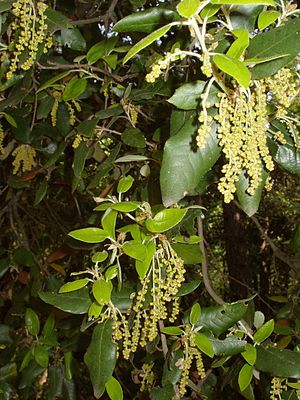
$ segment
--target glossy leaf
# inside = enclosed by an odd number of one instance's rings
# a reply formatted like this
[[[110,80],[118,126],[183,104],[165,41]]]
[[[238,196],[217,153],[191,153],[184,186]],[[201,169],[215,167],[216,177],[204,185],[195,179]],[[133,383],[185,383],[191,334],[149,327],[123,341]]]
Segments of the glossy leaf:
[[[111,208],[114,210],[127,213],[134,211],[138,208],[141,203],[137,202],[129,201],[125,201],[127,202],[122,202],[111,205]]]
[[[251,41],[248,49],[247,58],[262,58],[277,55],[289,55],[266,63],[257,65],[251,70],[252,79],[260,79],[272,75],[295,58],[300,51],[300,40],[297,40],[300,34],[300,18],[296,18],[285,22],[285,24],[281,26],[255,36]]]
[[[216,131],[216,127],[215,123],[207,139],[207,143],[204,149],[194,151],[191,145],[193,137],[197,129],[194,124],[193,116],[189,116],[184,122],[182,126],[178,124],[179,129],[177,133],[168,139],[164,148],[163,159],[160,174],[160,183],[162,194],[163,204],[167,207],[177,202],[188,195],[193,195],[197,194],[197,188],[201,180],[206,173],[215,163],[219,157],[220,153]],[[179,112],[179,116],[183,119],[183,113]]]
[[[249,4],[254,5],[252,4],[274,5],[275,7],[276,3],[273,1],[275,0],[211,0],[211,3],[214,4],[233,4],[244,5]]]
[[[147,253],[147,246],[143,244],[140,242],[134,240],[132,241],[125,242],[123,246],[122,245],[122,250],[123,250],[125,254],[132,258],[142,261],[144,260]]]
[[[89,283],[89,279],[87,278],[83,278],[85,279],[79,279],[65,284],[59,289],[59,293],[65,293],[75,291],[80,289],[84,287]]]
[[[158,29],[151,33],[132,47],[126,55],[123,61],[124,64],[128,61],[134,56],[145,48],[164,35],[169,31],[172,25],[173,24],[168,24]]]
[[[233,30],[232,32],[237,38],[230,47],[226,54],[227,56],[238,59],[242,56],[249,44],[249,34],[248,30],[244,29],[239,29],[237,30]]]
[[[274,320],[272,319],[268,321],[257,330],[253,337],[255,342],[258,343],[260,343],[267,339],[272,333],[274,329]]]
[[[94,319],[99,317],[101,312],[102,312],[103,306],[102,304],[98,304],[97,302],[93,302],[90,306],[88,310],[88,317]]]
[[[129,176],[123,177],[121,178],[118,183],[117,189],[118,193],[124,193],[128,191],[132,186],[134,182],[134,180],[132,176],[128,175]]]
[[[154,7],[146,10],[131,14],[119,21],[114,25],[113,30],[117,32],[139,32],[150,33],[161,26],[178,19],[178,14],[171,10],[159,7]]]
[[[96,300],[100,305],[105,304],[109,302],[111,298],[112,284],[108,282],[103,279],[99,279],[93,284],[92,291],[94,296]]]
[[[166,209],[158,213],[151,219],[147,219],[145,224],[147,229],[151,232],[155,233],[159,233],[164,232],[179,224],[184,217],[187,211],[187,209],[178,209],[174,208],[172,209]]]
[[[114,48],[117,41],[117,37],[113,36],[108,39],[109,40],[99,42],[92,46],[89,50],[86,57],[88,62],[91,64],[95,63],[97,61],[105,56],[108,56]]]
[[[151,262],[156,250],[156,246],[154,241],[150,240],[146,245],[146,252],[145,256],[143,260],[136,260],[136,269],[139,276],[142,280],[145,277],[151,263]]]
[[[105,277],[107,280],[111,280],[117,276],[118,274],[118,269],[119,271],[118,265],[113,265],[109,267],[105,272]]]
[[[229,336],[222,340],[211,338],[210,339],[211,342],[214,350],[214,354],[219,356],[224,357],[235,355],[243,352],[245,349],[247,342],[244,340]]]
[[[247,192],[249,185],[249,180],[242,170],[239,180],[236,184],[237,192],[237,196],[240,204],[243,210],[247,215],[251,217],[258,210],[265,183],[269,175],[263,168],[261,171],[261,181],[254,194],[250,196]]]
[[[256,4],[251,5],[235,5],[230,14],[230,18],[232,25],[233,29],[247,29],[251,33],[256,27],[256,23],[259,13],[263,10],[264,6]]]
[[[123,400],[123,391],[121,386],[119,382],[113,376],[106,382],[105,387],[110,399],[113,400]]]
[[[35,360],[39,366],[40,365],[43,368],[47,368],[49,361],[49,354],[47,350],[44,346],[39,345],[34,348],[34,356]]]
[[[250,344],[248,342],[246,345],[245,351],[240,354],[244,357],[243,358],[247,361],[247,363],[253,366],[255,364],[256,360],[256,348]]]
[[[53,306],[60,309],[60,310],[74,314],[86,314],[92,302],[89,295],[89,292],[87,288],[84,288],[79,290],[72,292],[60,294],[53,292],[39,292],[39,296],[44,302]]]
[[[208,5],[204,7],[200,14],[201,18],[209,18],[213,16],[219,11],[220,7],[219,5],[209,4]]]
[[[115,239],[115,230],[117,215],[117,211],[110,209],[108,209],[104,214],[102,217],[101,222],[103,228],[106,233],[107,231],[108,236],[113,239]]]
[[[225,304],[221,306],[216,306],[203,308],[200,319],[197,324],[197,326],[201,326],[211,331],[215,336],[219,336],[236,323],[241,319],[242,319],[247,310],[247,305],[243,303],[235,303],[231,304]]]
[[[48,7],[45,12],[46,18],[47,16],[46,23],[48,28],[46,29],[51,33],[53,33],[59,30],[67,28],[68,24],[68,19],[61,13],[57,11],[52,8]]]
[[[183,283],[179,289],[177,293],[177,296],[184,296],[191,293],[197,289],[202,281],[201,279],[197,278],[192,281],[187,283]]]
[[[172,244],[173,249],[175,250],[179,257],[183,259],[184,263],[189,265],[198,264],[202,262],[203,261],[203,257],[200,249],[199,244],[189,244],[175,243],[177,244]]]
[[[92,256],[92,260],[94,263],[98,262],[102,262],[106,260],[108,256],[108,252],[105,250],[101,252],[97,252]]]
[[[90,227],[91,228],[85,228],[77,230],[71,231],[68,235],[75,239],[79,240],[86,243],[100,243],[104,241],[108,236],[107,231],[106,233],[103,229]]]
[[[87,81],[88,80],[75,77],[74,76],[67,84],[63,93],[62,97],[65,102],[77,99],[85,90],[87,85]]]
[[[199,303],[195,303],[192,307],[190,312],[189,319],[191,324],[193,325],[197,323],[201,315],[201,308]]]
[[[272,347],[265,348],[262,346],[257,346],[257,359],[255,364],[255,368],[261,371],[271,374],[272,376],[283,377],[287,377],[296,379],[300,379],[300,353],[295,351],[288,350],[286,349],[282,350]]]
[[[97,325],[94,329],[91,342],[84,357],[84,361],[88,368],[90,373],[90,377],[93,385],[94,395],[98,400],[101,397],[105,389],[105,385],[111,377],[115,366],[117,346],[112,340],[112,327],[113,321],[109,319],[104,322],[104,323]]]
[[[167,334],[168,335],[172,335],[176,336],[181,335],[185,332],[184,331],[178,327],[174,326],[168,326],[170,327],[166,327],[162,329],[161,328],[161,333]]]
[[[250,72],[243,62],[223,54],[219,54],[212,57],[214,62],[220,70],[231,76],[241,85],[245,88],[248,88],[250,82],[251,76]]]
[[[212,358],[214,357],[214,351],[213,346],[211,342],[207,336],[202,333],[198,332],[194,334],[196,346],[200,349],[199,350],[202,352]]]
[[[35,311],[30,308],[27,308],[25,314],[25,323],[29,333],[34,336],[36,336],[39,334],[40,330],[40,323],[39,318]]]
[[[188,19],[197,14],[198,14],[199,10],[201,5],[200,0],[181,0],[177,6],[177,10],[179,14],[183,17]]]
[[[63,29],[61,32],[61,37],[62,45],[69,48],[73,50],[81,51],[85,51],[86,47],[86,42],[79,29],[75,28],[70,28],[72,29]]]
[[[238,376],[238,382],[241,393],[242,392],[250,385],[253,375],[253,373],[254,367],[249,365],[250,364],[244,364],[244,365],[241,369]]]
[[[72,378],[72,352],[70,351],[68,351],[64,353],[64,357],[65,371],[65,375],[67,380],[71,380]]]

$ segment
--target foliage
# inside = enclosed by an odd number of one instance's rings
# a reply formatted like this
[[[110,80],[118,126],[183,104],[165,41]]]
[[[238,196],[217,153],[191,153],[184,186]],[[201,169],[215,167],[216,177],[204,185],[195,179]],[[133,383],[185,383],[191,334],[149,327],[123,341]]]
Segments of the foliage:
[[[0,155],[2,244],[0,248],[1,307],[0,342],[0,399],[108,398],[112,400],[130,399],[233,398],[235,393],[247,399],[299,399],[300,364],[298,287],[296,280],[299,276],[300,228],[294,216],[300,211],[294,178],[300,175],[299,106],[299,79],[300,21],[296,4],[269,0],[189,0],[157,2],[145,0],[111,1],[47,1],[17,0],[1,2],[0,7]],[[251,280],[244,284],[250,297],[239,298],[228,287],[230,261],[224,266],[227,250],[232,244],[224,232],[222,216],[234,203],[236,208],[234,220],[237,224],[243,211],[248,218],[245,228],[251,236],[245,256],[251,255],[254,267]],[[275,244],[259,222],[269,223],[269,232],[280,244]],[[251,220],[264,241],[251,231]]]

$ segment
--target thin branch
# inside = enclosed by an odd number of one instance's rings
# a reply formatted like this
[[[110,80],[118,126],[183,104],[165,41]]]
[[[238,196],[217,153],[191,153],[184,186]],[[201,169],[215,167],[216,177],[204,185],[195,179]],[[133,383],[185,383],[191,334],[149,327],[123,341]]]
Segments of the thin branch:
[[[166,337],[163,333],[160,334],[161,338],[162,348],[164,356],[165,360],[166,359],[168,352],[168,348],[167,344]],[[163,328],[164,330],[164,324],[162,320],[159,320],[158,325],[159,323],[160,332]]]

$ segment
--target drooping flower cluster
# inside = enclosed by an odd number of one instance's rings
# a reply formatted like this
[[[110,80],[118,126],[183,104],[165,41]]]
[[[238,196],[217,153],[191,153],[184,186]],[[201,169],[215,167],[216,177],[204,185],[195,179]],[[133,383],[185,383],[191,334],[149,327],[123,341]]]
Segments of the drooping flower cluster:
[[[36,153],[35,149],[31,146],[27,144],[22,144],[15,149],[11,155],[15,157],[13,163],[13,174],[17,174],[19,171],[22,172],[30,171],[36,165],[35,156],[36,158]]]
[[[78,101],[74,100],[63,102],[66,104],[69,114],[69,123],[72,127],[73,126],[75,125],[76,119],[75,111],[79,112],[81,111],[81,107]],[[62,97],[62,93],[58,91],[54,91],[52,94],[54,98],[54,102],[51,111],[51,118],[52,126],[56,126],[57,122],[57,115],[59,107],[59,104],[63,101]]]
[[[271,382],[270,399],[273,400],[279,400],[282,398],[281,395],[282,391],[287,390],[287,386],[284,382],[284,379],[276,377],[273,377],[272,381]]]
[[[169,317],[170,321],[175,321],[179,311],[178,300],[176,296],[179,289],[184,280],[184,275],[185,271],[183,261],[172,248],[167,240],[163,239],[159,245],[153,259],[147,275],[141,282],[141,289],[136,293],[132,310],[134,313],[134,320],[132,324],[126,320],[124,316],[120,322],[116,325],[118,329],[117,338],[123,337],[123,354],[125,359],[128,359],[131,353],[134,353],[139,345],[143,347],[149,342],[153,341],[158,336],[158,321],[165,320]],[[171,313],[168,309],[168,304],[172,304],[172,308]]]
[[[11,79],[18,68],[26,71],[33,66],[40,50],[46,53],[53,43],[52,38],[47,32],[48,27],[46,22],[47,18],[45,12],[48,6],[42,1],[36,2],[32,0],[16,0],[12,6],[12,12],[16,18],[11,25],[14,43],[14,50],[13,54],[7,75],[7,79]]]
[[[175,49],[173,53],[169,52],[162,58],[153,64],[151,70],[146,76],[145,80],[149,83],[153,83],[169,68],[170,64],[178,59],[183,59],[187,56],[184,52],[179,49]]]

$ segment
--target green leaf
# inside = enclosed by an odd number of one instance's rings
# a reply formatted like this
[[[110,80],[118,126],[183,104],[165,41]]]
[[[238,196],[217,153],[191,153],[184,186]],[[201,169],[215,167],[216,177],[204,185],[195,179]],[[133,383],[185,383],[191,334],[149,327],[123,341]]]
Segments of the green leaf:
[[[140,41],[130,49],[126,56],[124,57],[123,64],[124,64],[128,61],[134,56],[142,50],[167,33],[170,29],[172,25],[173,24],[168,24],[158,29],[151,33]]]
[[[113,376],[106,382],[105,387],[107,392],[111,400],[123,400],[123,391],[121,386],[119,382]]]
[[[289,63],[295,58],[300,51],[300,41],[296,39],[300,34],[300,18],[289,19],[284,25],[256,35],[251,41],[248,49],[247,58],[261,58],[289,54],[289,56],[284,57],[262,64],[256,65],[251,71],[252,79],[259,79],[270,76]]]
[[[267,179],[269,175],[263,168],[261,171],[261,181],[258,187],[253,195],[249,195],[247,192],[249,185],[249,179],[242,170],[239,180],[236,184],[237,192],[237,196],[241,206],[244,212],[250,217],[255,214],[259,207],[263,190]]]
[[[99,279],[93,284],[92,291],[94,296],[96,300],[100,305],[105,304],[109,302],[111,298],[112,285],[111,282],[107,282],[103,279]]]
[[[19,371],[21,371],[27,367],[32,358],[33,354],[32,355],[32,350],[29,350],[25,355],[22,361],[21,366],[20,365]]]
[[[112,51],[117,41],[117,38],[118,37],[114,36],[108,39],[109,40],[99,42],[92,46],[89,50],[86,57],[88,63],[92,64],[94,63],[105,56],[108,56]]]
[[[45,178],[37,190],[35,194],[34,206],[38,205],[44,198],[47,192],[48,186],[48,182]]]
[[[178,209],[174,208],[172,209],[167,209],[163,210],[158,213],[151,219],[146,219],[146,227],[150,232],[155,233],[159,233],[164,232],[179,224],[184,217],[188,209]]]
[[[141,155],[137,155],[131,154],[133,155],[127,155],[119,158],[115,160],[116,164],[118,162],[122,162],[126,163],[131,162],[136,162],[145,161],[149,160],[149,158],[145,156]]]
[[[299,250],[300,246],[300,224],[298,224],[292,233],[292,234],[289,245],[289,249],[294,253],[295,253]],[[0,276],[1,278],[1,273]]]
[[[262,11],[264,7],[261,5],[257,5],[237,5],[231,10],[230,15],[230,19],[234,30],[235,29],[247,29],[251,34],[256,27],[256,23],[258,15]]]
[[[169,335],[173,335],[176,336],[181,335],[185,332],[183,330],[178,327],[174,326],[168,326],[170,327],[166,327],[162,329],[161,328],[161,333]]]
[[[110,209],[108,209],[104,214],[102,217],[101,222],[102,226],[104,230],[110,238],[115,239],[115,230],[117,215],[117,211]]]
[[[8,123],[12,126],[16,128],[17,128],[17,123],[13,117],[9,114],[7,113],[3,113],[4,116]]]
[[[124,143],[129,146],[137,148],[145,148],[146,146],[146,141],[144,136],[140,129],[136,128],[128,128],[123,131],[121,138],[123,142]]]
[[[87,142],[81,141],[79,145],[75,150],[74,155],[72,166],[74,174],[76,178],[80,178],[84,169],[86,159],[87,159],[89,151],[89,148],[86,143]],[[76,186],[72,186],[72,189],[73,193],[76,188]]]
[[[128,191],[132,186],[134,182],[134,180],[132,176],[128,175],[129,176],[123,177],[121,178],[118,183],[117,190],[118,193],[124,193]]]
[[[67,380],[71,380],[72,378],[72,352],[70,351],[68,351],[64,353],[65,372],[65,375]]]
[[[141,203],[140,202],[126,201],[127,202],[122,202],[114,204],[110,206],[112,209],[116,211],[128,213],[134,211],[139,207]]]
[[[30,308],[27,308],[25,314],[25,321],[26,327],[31,335],[36,336],[39,334],[40,330],[40,323],[38,315],[35,312],[35,311]]]
[[[271,320],[267,321],[264,325],[260,327],[254,335],[253,337],[255,342],[258,343],[260,343],[267,339],[272,333],[274,329],[274,321],[272,318]]]
[[[12,3],[12,1],[1,1],[0,6],[0,10],[1,14],[2,12],[10,10]]]
[[[79,279],[65,284],[59,289],[59,293],[65,293],[75,291],[80,289],[84,287],[89,283],[89,279],[87,278],[83,278],[85,279]]]
[[[62,98],[66,102],[68,101],[77,99],[86,89],[87,84],[87,80],[75,77],[74,76],[67,84],[64,90]]]
[[[287,350],[286,349],[282,350],[274,347],[265,348],[262,346],[257,346],[257,359],[255,365],[256,369],[270,374],[277,377],[287,377],[296,379],[300,379],[300,353],[295,351]]]
[[[47,368],[49,361],[49,354],[47,350],[44,346],[40,345],[39,345],[34,348],[34,356],[35,360],[39,366],[40,365],[43,368]]]
[[[255,311],[253,325],[254,323],[255,328],[258,329],[264,324],[265,318],[264,314],[260,311]]]
[[[213,339],[215,338],[210,338],[210,340],[213,346],[214,352],[214,354],[219,356],[224,357],[235,355],[240,353],[244,351],[247,343],[245,340],[243,340],[233,337],[228,337],[223,340]]]
[[[124,243],[122,247],[123,252],[130,257],[135,259],[138,260],[143,261],[147,252],[147,246],[135,240],[131,241],[129,241]]]
[[[111,377],[115,366],[117,346],[112,340],[112,327],[113,321],[109,319],[104,322],[104,323],[97,325],[94,329],[91,342],[84,357],[84,361],[88,368],[90,373],[90,377],[93,385],[94,395],[98,400],[101,397],[105,389],[105,385]]]
[[[201,326],[211,331],[215,336],[219,336],[226,331],[241,319],[242,319],[247,310],[247,305],[241,302],[230,304],[225,304],[221,306],[216,306],[204,308],[203,307],[200,319],[197,324],[197,326]]]
[[[103,229],[92,227],[88,227],[90,228],[85,228],[72,231],[68,234],[70,236],[75,239],[79,240],[86,243],[100,243],[104,241],[108,236],[107,231],[106,233]]]
[[[115,24],[113,30],[116,32],[139,32],[150,33],[161,26],[178,19],[178,14],[171,10],[166,9],[158,7],[154,7],[148,9],[144,11],[140,11],[136,13],[130,15],[122,19]]]
[[[72,292],[60,294],[53,292],[38,292],[39,296],[44,302],[53,306],[60,309],[60,310],[74,314],[86,314],[92,302],[89,295],[89,290],[86,288],[82,288],[82,289]]]
[[[219,11],[220,7],[219,5],[208,4],[208,5],[204,7],[200,14],[201,18],[209,18],[213,16]]]
[[[134,291],[131,287],[127,287],[123,285],[120,291],[116,289],[113,289],[111,297],[111,300],[114,305],[122,311],[128,311],[132,303],[132,294]]]
[[[69,48],[73,50],[81,51],[85,51],[86,47],[86,42],[79,29],[75,28],[70,28],[72,29],[64,29],[61,31],[61,35],[62,45]]]
[[[167,207],[177,202],[187,195],[193,195],[197,193],[196,189],[204,175],[208,172],[218,159],[220,154],[220,150],[216,133],[216,124],[212,124],[212,129],[207,139],[207,143],[204,149],[194,151],[191,145],[192,139],[197,129],[194,124],[193,116],[185,121],[176,134],[169,138],[166,143],[164,148],[163,159],[160,174],[160,183],[162,194],[163,204]],[[178,113],[182,117],[184,113]]]
[[[190,312],[189,319],[191,325],[195,325],[198,321],[201,315],[201,308],[199,303],[195,303],[192,307]]]
[[[199,13],[199,10],[201,6],[200,0],[181,0],[177,6],[178,7],[176,7],[179,14],[183,17],[188,19]]]
[[[237,59],[240,59],[246,49],[249,45],[249,34],[248,30],[244,29],[236,29],[238,30],[233,30],[232,32],[237,38],[230,47],[226,54],[230,57]]]
[[[249,365],[250,364],[244,364],[244,365],[241,369],[238,376],[238,382],[241,393],[242,392],[250,385],[253,375],[253,373],[254,367]]]
[[[262,12],[261,12],[258,18],[258,28],[261,30],[263,30],[270,25],[276,21],[280,15],[281,14],[277,11],[264,11]]]
[[[182,258],[185,264],[192,265],[201,263],[203,261],[203,257],[200,248],[198,244],[189,244],[175,243],[177,244],[172,244],[172,248],[173,248],[180,258]]]
[[[276,4],[274,0],[211,0],[211,3],[214,4],[236,4],[240,5],[253,4],[257,5],[258,4],[269,5],[273,5],[275,6]]]
[[[118,274],[118,265],[113,265],[109,267],[105,272],[105,277],[107,280],[111,280],[117,276]]]
[[[211,342],[207,336],[202,333],[198,332],[194,334],[196,346],[198,347],[200,351],[212,358],[214,357],[214,351],[213,346]]]
[[[248,343],[247,342],[245,351],[240,354],[244,357],[243,358],[247,361],[247,363],[253,366],[255,364],[256,360],[256,348],[250,344]]]
[[[99,122],[99,118],[93,118],[93,119],[82,121],[77,127],[78,133],[84,136],[89,138],[93,136],[94,135],[97,124]]]
[[[68,24],[68,19],[64,15],[57,11],[49,7],[48,7],[45,12],[46,18],[47,16],[46,23],[48,28],[47,29],[48,32],[53,33],[59,30],[67,28]]]
[[[176,295],[179,296],[184,296],[191,293],[197,289],[202,281],[202,279],[198,278],[196,279],[195,279],[191,282],[186,283],[182,284],[178,291]]]
[[[251,77],[250,72],[243,62],[223,54],[218,54],[213,56],[213,60],[219,69],[231,76],[242,86],[247,89],[249,85]]]
[[[61,80],[70,74],[70,71],[66,71],[54,76],[54,77],[48,80],[40,86],[36,93],[42,92],[41,91],[53,86],[55,83]]]
[[[97,302],[93,302],[90,306],[88,312],[88,317],[93,319],[94,318],[98,318],[101,312],[102,312],[103,306],[102,304],[98,304]]]
[[[92,257],[92,260],[95,264],[96,262],[100,262],[100,263],[106,260],[108,256],[108,252],[104,250],[104,251],[99,252],[95,253]]]
[[[136,269],[139,276],[142,280],[145,277],[151,263],[151,262],[156,250],[156,246],[154,241],[150,240],[146,245],[146,252],[142,261],[140,260],[136,260]]]

